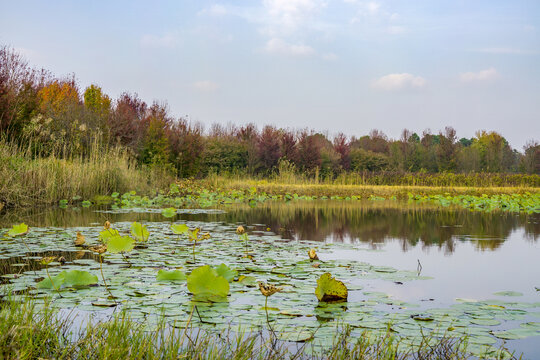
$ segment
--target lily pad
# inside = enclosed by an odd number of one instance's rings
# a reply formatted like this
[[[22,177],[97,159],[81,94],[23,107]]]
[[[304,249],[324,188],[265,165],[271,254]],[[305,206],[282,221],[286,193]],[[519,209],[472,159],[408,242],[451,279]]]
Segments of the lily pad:
[[[175,208],[166,208],[161,211],[161,214],[165,217],[170,218],[176,216],[177,212]]]
[[[514,297],[523,296],[523,293],[514,291],[500,291],[502,292],[497,292],[492,295],[503,296],[510,296]]]
[[[157,281],[182,281],[186,280],[186,276],[181,270],[177,270],[167,271],[162,269],[160,270],[159,270],[157,275],[156,278]]]
[[[70,271],[63,271],[57,275],[52,278],[52,283],[50,278],[46,278],[38,283],[37,283],[36,287],[39,289],[50,289],[68,287],[81,287],[90,285],[97,284],[98,280],[97,276],[94,275],[86,271],[76,270],[72,270]]]

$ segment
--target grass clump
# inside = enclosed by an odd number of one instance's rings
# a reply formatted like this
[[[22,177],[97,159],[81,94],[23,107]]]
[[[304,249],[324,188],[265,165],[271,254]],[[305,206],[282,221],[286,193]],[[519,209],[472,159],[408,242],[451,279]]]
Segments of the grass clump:
[[[136,163],[126,151],[119,148],[111,148],[96,142],[87,156],[71,156],[65,157],[53,154],[46,156],[35,156],[29,148],[23,148],[4,140],[0,140],[0,203],[7,207],[17,207],[58,204],[60,200],[66,199],[70,201],[75,198],[88,200],[102,195],[133,190],[143,193],[150,193],[158,189],[166,188],[173,179],[156,168],[150,169],[137,168]]]

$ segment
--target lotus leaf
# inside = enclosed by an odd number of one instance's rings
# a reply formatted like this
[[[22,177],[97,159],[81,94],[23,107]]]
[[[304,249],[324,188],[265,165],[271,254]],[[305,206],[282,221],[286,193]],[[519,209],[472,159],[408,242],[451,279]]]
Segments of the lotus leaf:
[[[142,224],[137,222],[133,222],[131,226],[131,233],[136,240],[144,242],[148,240],[149,236],[149,232],[146,225],[142,225]]]
[[[188,290],[197,297],[209,298],[210,299],[217,297],[223,298],[227,296],[230,288],[229,283],[224,277],[218,275],[217,271],[208,265],[204,265],[193,270],[191,274],[188,276],[187,281]]]
[[[172,226],[171,224],[171,228],[173,232],[173,233],[178,235],[187,233],[187,232],[189,229],[187,225],[185,224],[173,224]]]
[[[186,280],[186,275],[180,270],[174,270],[168,271],[161,269],[160,271],[159,269],[156,279],[158,281],[182,281]]]
[[[497,292],[492,295],[503,296],[510,296],[514,297],[523,296],[523,293],[518,292],[514,291],[500,291],[502,292]]]
[[[348,294],[347,288],[344,283],[332,277],[330,273],[324,273],[317,281],[317,287],[315,293],[319,301],[340,301],[347,300]]]
[[[101,231],[99,234],[99,238],[102,242],[107,243],[109,239],[116,236],[120,236],[119,231],[115,229],[108,228],[106,227],[108,222],[107,220],[105,227],[105,230]],[[109,225],[110,227],[110,222]]]
[[[20,236],[24,235],[28,233],[29,229],[27,225],[23,223],[20,224],[16,225],[14,225],[7,233],[7,235],[11,237]]]
[[[63,271],[57,275],[52,278],[52,284],[51,279],[47,278],[41,281],[36,285],[38,289],[47,289],[67,287],[78,287],[92,285],[98,283],[98,277],[86,271],[76,270],[69,271]]]
[[[236,270],[231,269],[226,265],[222,263],[222,264],[215,268],[216,271],[218,275],[223,277],[224,278],[229,282],[231,282],[238,274]]]
[[[167,209],[163,209],[161,213],[164,217],[170,218],[175,216],[177,213],[175,208],[165,208]]]
[[[118,253],[127,252],[131,251],[134,247],[135,243],[134,239],[128,236],[115,236],[108,239],[107,244],[107,251],[111,253]]]

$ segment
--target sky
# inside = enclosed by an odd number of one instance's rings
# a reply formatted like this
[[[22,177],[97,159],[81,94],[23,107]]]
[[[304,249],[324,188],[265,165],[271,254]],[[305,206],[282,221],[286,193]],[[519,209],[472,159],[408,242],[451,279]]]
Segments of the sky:
[[[212,123],[256,124],[298,129],[307,127],[333,135],[339,132],[359,137],[374,129],[383,130],[390,138],[399,138],[404,127],[420,134],[428,128],[435,134],[446,126],[455,127],[458,137],[473,137],[477,130],[494,130],[503,135],[518,151],[531,139],[540,140],[540,1],[534,0],[266,0],[208,1],[204,0],[166,1],[52,1],[0,0],[0,45],[9,45],[24,55],[30,64],[48,69],[59,77],[74,73],[81,88],[97,83],[113,99],[126,91],[137,94],[147,102],[166,102],[174,116],[201,122],[208,129]]]

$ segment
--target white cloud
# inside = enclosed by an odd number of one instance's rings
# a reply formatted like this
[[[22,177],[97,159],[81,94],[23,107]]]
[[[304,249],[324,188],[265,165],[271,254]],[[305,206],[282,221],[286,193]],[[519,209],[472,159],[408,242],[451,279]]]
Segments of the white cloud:
[[[212,81],[207,80],[203,80],[201,81],[197,81],[192,84],[195,89],[202,92],[212,92],[216,91],[219,87],[220,86],[216,83]]]
[[[278,38],[272,38],[265,44],[264,50],[269,53],[289,55],[300,56],[305,56],[313,54],[315,52],[313,48],[309,46],[301,44],[291,44],[284,41]]]
[[[378,14],[381,7],[381,4],[377,2],[372,1],[367,3],[366,2],[365,7],[366,11],[369,15],[373,16]]]
[[[485,81],[495,79],[498,75],[498,73],[495,68],[491,67],[491,68],[479,71],[480,72],[469,72],[461,73],[460,75],[460,79],[463,83],[464,82]]]
[[[268,32],[272,35],[279,33],[293,32],[302,26],[306,19],[310,17],[311,15],[325,6],[324,2],[320,0],[263,0],[263,5],[265,10],[268,15],[270,20],[266,30]]]
[[[171,34],[167,34],[162,36],[148,35],[144,35],[141,39],[141,44],[143,47],[156,48],[172,48],[176,45],[177,41],[176,37]]]
[[[399,74],[389,74],[382,77],[372,82],[372,87],[382,90],[392,91],[401,89],[406,88],[418,88],[422,87],[426,84],[426,80],[424,78],[407,73],[401,73]]]

